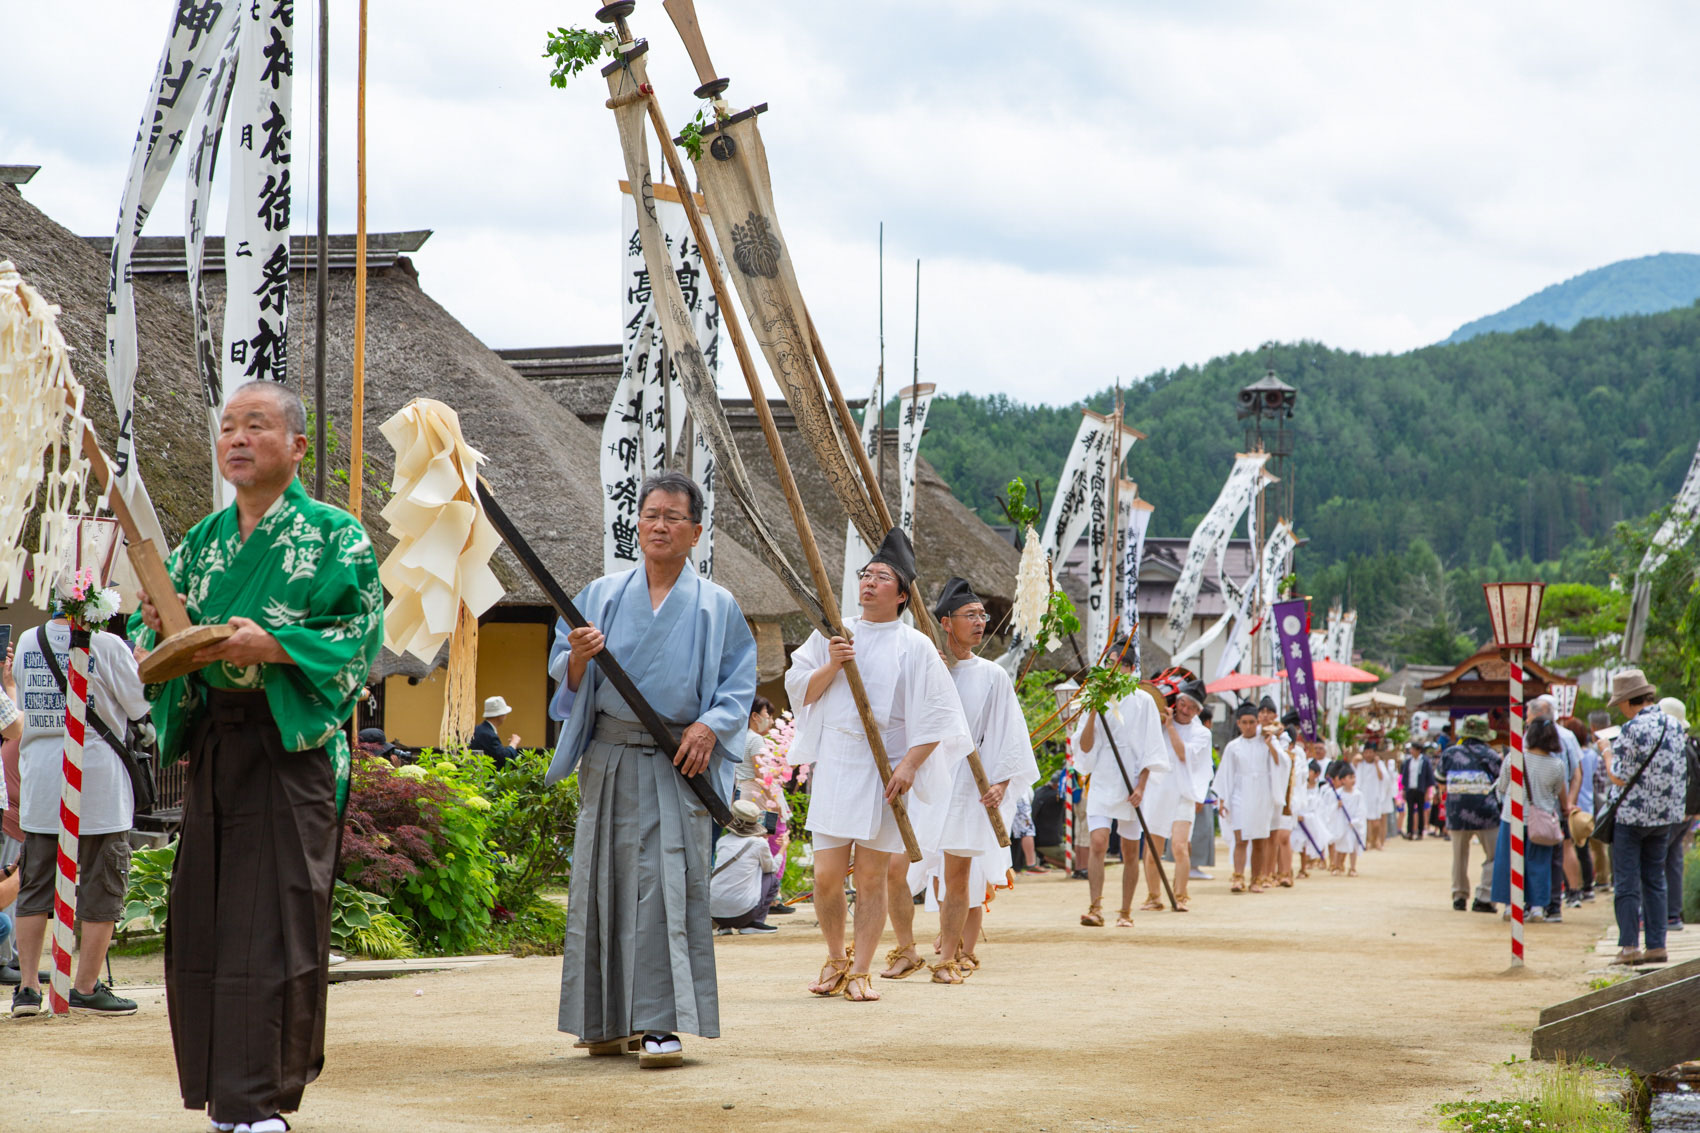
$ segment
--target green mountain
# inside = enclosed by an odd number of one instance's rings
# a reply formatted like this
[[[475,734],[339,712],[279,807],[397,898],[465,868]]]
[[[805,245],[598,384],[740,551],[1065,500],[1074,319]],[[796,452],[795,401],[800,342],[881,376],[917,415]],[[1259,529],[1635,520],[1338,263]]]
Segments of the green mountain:
[[[1155,507],[1152,534],[1188,535],[1213,500],[1245,438],[1234,413],[1236,391],[1260,378],[1268,365],[1297,390],[1293,471],[1297,529],[1309,542],[1299,553],[1300,570],[1312,573],[1355,556],[1399,555],[1421,538],[1449,568],[1482,565],[1492,557],[1546,561],[1608,533],[1616,522],[1664,507],[1681,482],[1700,432],[1700,306],[1652,315],[1582,321],[1568,331],[1546,325],[1393,355],[1362,355],[1313,343],[1277,344],[1150,376],[1123,390],[1128,421],[1149,436],[1130,452],[1129,473]],[[990,522],[1004,521],[996,499],[1013,476],[1038,482],[1048,505],[1078,422],[1080,406],[1024,405],[1001,396],[960,395],[936,400],[922,452],[958,494]],[[1106,411],[1113,395],[1106,389],[1085,404]]]
[[[1506,309],[1465,324],[1446,339],[1445,343],[1459,343],[1483,334],[1510,332],[1544,323],[1560,329],[1570,329],[1583,319],[1657,313],[1689,305],[1700,298],[1700,254],[1662,253],[1654,255],[1615,262],[1546,288]]]

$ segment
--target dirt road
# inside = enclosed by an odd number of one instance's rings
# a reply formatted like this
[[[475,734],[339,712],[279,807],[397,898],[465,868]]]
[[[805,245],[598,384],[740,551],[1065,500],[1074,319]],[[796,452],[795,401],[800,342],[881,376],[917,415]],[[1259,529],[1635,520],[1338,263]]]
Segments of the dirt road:
[[[302,1133],[510,1129],[1128,1130],[1433,1130],[1432,1105],[1502,1081],[1495,1068],[1511,1055],[1527,1057],[1529,1032],[1541,1006],[1581,992],[1609,902],[1569,912],[1563,926],[1529,926],[1529,968],[1508,977],[1508,932],[1498,917],[1450,909],[1448,844],[1398,842],[1368,858],[1358,879],[1317,877],[1292,890],[1230,897],[1224,868],[1213,882],[1195,882],[1192,913],[1138,913],[1134,930],[1080,928],[1086,885],[1054,875],[1024,880],[989,912],[982,970],[961,987],[875,981],[885,1000],[866,1006],[804,993],[823,952],[806,906],[775,936],[719,939],[722,1040],[685,1040],[689,1064],[674,1071],[639,1072],[633,1059],[588,1058],[554,1029],[559,960],[504,960],[468,971],[332,986],[326,1071],[293,1121]],[[142,990],[134,1018],[0,1022],[6,1085],[0,1096],[0,1129],[199,1131],[205,1118],[179,1108],[162,993]],[[119,981],[158,983],[158,957],[118,964]],[[1120,879],[1111,867],[1111,910]]]

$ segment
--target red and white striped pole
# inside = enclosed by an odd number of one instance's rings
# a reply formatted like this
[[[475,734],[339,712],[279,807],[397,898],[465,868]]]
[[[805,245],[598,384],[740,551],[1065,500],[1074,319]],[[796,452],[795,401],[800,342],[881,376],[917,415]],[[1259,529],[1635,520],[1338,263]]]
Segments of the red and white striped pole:
[[[1512,934],[1511,943],[1513,968],[1524,965],[1524,948],[1526,824],[1525,806],[1527,797],[1525,775],[1522,649],[1512,648],[1509,652],[1509,714],[1511,757],[1510,783],[1511,821],[1509,840],[1511,857],[1509,866]]]
[[[1065,756],[1064,772],[1061,782],[1061,792],[1064,814],[1065,837],[1063,850],[1065,871],[1072,875],[1075,861],[1074,846],[1075,838],[1073,788],[1077,778],[1074,767],[1071,741],[1064,738]]]
[[[72,626],[67,696],[55,898],[55,919],[52,950],[53,964],[50,991],[50,1010],[55,1015],[68,1015],[76,912],[76,896],[80,826],[80,798],[83,774],[83,751],[87,713],[90,631]]]

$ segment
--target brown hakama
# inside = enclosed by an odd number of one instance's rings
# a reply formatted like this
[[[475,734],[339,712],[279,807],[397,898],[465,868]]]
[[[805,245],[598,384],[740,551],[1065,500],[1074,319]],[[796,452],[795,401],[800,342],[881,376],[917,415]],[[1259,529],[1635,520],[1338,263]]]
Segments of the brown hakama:
[[[185,1108],[207,1108],[212,1119],[224,1122],[256,1121],[298,1108],[305,1087],[323,1067],[331,897],[340,838],[332,765],[323,748],[287,753],[263,693],[210,689],[208,706],[192,728],[187,748],[189,767],[182,827],[171,883],[164,949],[169,1016]]]

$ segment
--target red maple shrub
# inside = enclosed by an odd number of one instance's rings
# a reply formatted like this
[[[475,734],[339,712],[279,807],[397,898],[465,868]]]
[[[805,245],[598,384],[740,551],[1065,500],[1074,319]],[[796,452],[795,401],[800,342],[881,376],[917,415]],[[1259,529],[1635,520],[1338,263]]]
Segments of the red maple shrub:
[[[430,847],[442,833],[443,806],[450,801],[450,788],[439,780],[414,778],[395,774],[387,764],[357,759],[352,771],[338,875],[359,888],[391,896],[423,867],[435,868],[439,864]]]

